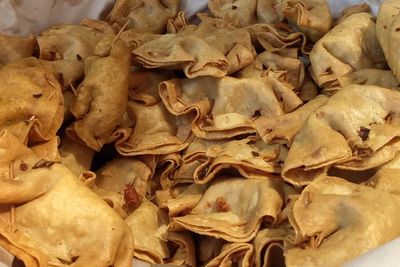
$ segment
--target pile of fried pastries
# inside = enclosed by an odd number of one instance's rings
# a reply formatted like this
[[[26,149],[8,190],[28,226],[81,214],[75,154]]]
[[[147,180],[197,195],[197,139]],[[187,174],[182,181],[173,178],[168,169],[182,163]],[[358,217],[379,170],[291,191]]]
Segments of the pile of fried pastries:
[[[0,245],[29,267],[60,266],[129,267],[134,258],[150,263],[193,266],[339,267],[366,252],[400,236],[400,29],[400,0],[384,0],[376,17],[370,14],[370,6],[363,4],[344,9],[340,18],[333,18],[326,0],[210,0],[206,11],[189,20],[179,8],[179,0],[117,0],[105,20],[87,19],[76,25],[64,24],[49,27],[36,36],[21,37],[0,35]]]

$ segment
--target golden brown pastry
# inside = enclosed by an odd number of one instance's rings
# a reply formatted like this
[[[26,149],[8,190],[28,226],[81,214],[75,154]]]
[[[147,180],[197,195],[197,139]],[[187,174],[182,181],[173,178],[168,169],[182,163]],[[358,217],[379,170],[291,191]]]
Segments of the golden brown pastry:
[[[93,56],[88,58],[85,62],[85,78],[77,89],[77,94],[70,106],[70,111],[77,120],[68,128],[67,135],[73,140],[82,142],[94,150],[99,151],[103,145],[111,141],[113,133],[121,121],[127,105],[129,80],[130,53],[123,41],[118,40],[111,44],[108,55],[104,56]]]
[[[254,248],[255,252],[255,267],[267,267],[273,265],[281,266],[285,266],[283,255],[284,245],[283,243],[288,239],[291,232],[291,229],[289,225],[283,225],[277,228],[268,228],[260,230],[257,234],[253,241]]]
[[[165,29],[168,19],[174,18],[178,12],[179,0],[116,0],[114,6],[107,19],[112,24],[117,24],[121,29],[127,23],[126,29],[133,29],[131,28],[142,30],[153,33],[163,33]]]
[[[195,267],[197,263],[196,258],[195,245],[192,236],[190,232],[172,232],[168,232],[167,240],[173,244],[177,248],[175,253],[167,260],[167,264],[176,265],[182,265],[184,264],[191,267]]]
[[[259,118],[271,118],[281,115],[294,109],[301,105],[301,101],[289,88],[282,86],[277,80],[271,80],[248,78],[239,79],[230,77],[219,78],[207,77],[201,77],[194,79],[174,79],[161,83],[159,89],[162,100],[168,110],[175,115],[196,114],[192,124],[192,130],[197,137],[208,139],[221,139],[249,133],[255,133],[254,121]]]
[[[278,52],[287,48],[295,47],[300,49],[304,54],[308,54],[311,50],[306,42],[306,38],[304,34],[300,32],[294,32],[288,25],[283,23],[271,24],[264,24],[260,23],[251,25],[244,28],[250,34],[251,40],[253,44],[256,48],[260,47],[267,51],[274,52]]]
[[[368,85],[375,85],[383,87],[397,90],[399,88],[399,84],[396,78],[393,74],[391,70],[371,69],[361,69],[347,74],[338,78],[339,82],[342,87],[346,87],[346,86],[351,84]]]
[[[18,59],[32,56],[35,43],[35,38],[32,34],[27,37],[23,37],[11,36],[3,34],[0,34],[0,66],[10,63]]]
[[[66,136],[61,139],[61,143],[59,149],[61,157],[61,163],[69,169],[74,175],[79,177],[81,174],[90,170],[93,158],[95,151],[88,147],[79,143],[74,142]]]
[[[282,169],[282,175],[285,180],[297,185],[303,185],[310,182],[328,168],[333,165],[340,169],[355,170],[364,170],[376,167],[393,159],[400,148],[398,136],[399,132],[398,105],[400,98],[399,92],[374,86],[364,85],[350,85],[334,95],[323,105],[312,112],[294,138]]]
[[[116,145],[116,148],[121,155],[128,156],[151,154],[166,154],[179,151],[185,148],[192,138],[190,123],[188,116],[177,117],[169,113],[165,106],[160,102],[154,105],[149,106],[145,106],[135,102],[131,101],[128,104],[128,113],[131,120],[136,122],[132,134],[127,140]]]
[[[147,189],[147,184],[151,177],[152,173],[151,169],[146,164],[139,160],[132,158],[128,158],[116,157],[110,161],[96,172],[96,186],[93,190],[102,198],[115,210],[119,213],[121,217],[125,218],[136,209],[138,208],[144,199]]]
[[[1,161],[1,166],[8,165],[7,171],[2,167],[2,174],[9,174],[0,178],[2,192],[0,199],[1,208],[0,215],[0,245],[7,249],[24,262],[26,266],[58,266],[62,264],[88,265],[105,266],[112,264],[116,266],[130,266],[133,256],[133,236],[124,221],[103,201],[87,187],[65,167],[52,161],[42,159],[33,154],[32,150],[20,143],[14,135],[7,131],[3,131],[0,136],[0,146],[5,155]]]
[[[162,236],[166,234],[168,220],[168,216],[159,208],[154,204],[148,200],[144,200],[138,208],[125,219],[125,221],[130,228],[135,239],[135,251],[134,256],[139,259],[152,263],[164,263],[164,259],[169,258],[170,253],[166,242]]]
[[[161,35],[159,34],[155,34],[144,30],[136,29],[131,29],[123,31],[120,35],[120,39],[124,41],[126,45],[131,49],[129,50],[133,50],[146,43],[155,39],[159,38]]]
[[[299,199],[294,203],[291,223],[295,230],[297,235],[304,237],[307,242],[303,245],[297,244],[285,252],[286,266],[341,266],[346,262],[351,260],[371,249],[381,245],[399,236],[400,228],[396,214],[400,206],[400,197],[396,195],[366,186],[354,184],[335,177],[321,176],[304,189]]]
[[[212,0],[208,2],[208,7],[212,15],[216,17],[221,18],[234,25],[238,27],[245,27],[257,23],[275,23],[279,22],[283,20],[283,15],[276,7],[278,1],[274,0],[265,0],[267,1],[259,0]]]
[[[384,0],[380,6],[379,11],[377,16],[376,27],[376,32],[379,43],[382,48],[384,54],[388,64],[398,81],[400,81],[400,69],[398,61],[399,55],[397,51],[396,45],[398,42],[398,33],[400,26],[398,19],[399,15],[398,11],[400,7],[398,0]]]
[[[133,51],[134,61],[147,68],[183,69],[187,77],[192,78],[200,76],[208,76],[221,77],[239,70],[244,67],[253,62],[255,53],[254,49],[251,43],[249,33],[243,29],[238,29],[223,20],[215,18],[211,18],[203,14],[198,14],[201,21],[200,26],[192,25],[188,25],[175,34],[166,34],[143,44]]]
[[[37,38],[40,52],[40,59],[52,61],[52,63],[58,72],[62,74],[63,87],[68,87],[73,82],[83,77],[84,71],[84,63],[87,58],[95,54],[95,49],[99,50],[103,45],[104,39],[113,38],[115,35],[114,30],[105,22],[87,19],[83,21],[78,25],[62,24],[50,27],[41,33]]]
[[[298,53],[296,48],[290,48],[279,51],[279,53],[275,53],[267,51],[258,54],[254,62],[250,65],[244,68],[238,72],[237,77],[267,77],[276,79],[287,84],[295,90],[298,91],[300,87],[303,83],[305,76],[305,72],[303,63],[298,59]]]
[[[13,193],[13,199],[6,199],[2,195],[2,203],[12,204],[17,203],[23,204],[15,208],[3,209],[0,215],[0,244],[24,261],[27,266],[58,266],[66,263],[79,265],[96,264],[96,266],[108,266],[113,263],[119,262],[118,266],[130,266],[133,255],[133,237],[130,230],[121,218],[104,202],[86,187],[65,167],[56,164],[48,168],[44,167],[35,169],[16,177],[20,184],[15,186],[15,180],[7,180],[2,183],[5,190],[11,189]],[[24,190],[29,190],[32,194],[36,194],[35,198],[28,199],[24,194]],[[28,185],[36,182],[44,186],[37,188]],[[123,247],[127,247],[121,254]]]
[[[311,52],[310,57],[312,74],[313,78],[320,87],[327,88],[336,87],[340,86],[339,79],[349,73],[359,70],[371,68],[375,68],[380,69],[384,67],[386,61],[378,41],[376,33],[376,25],[372,16],[368,13],[356,13],[346,18],[318,41]]]
[[[180,11],[174,19],[169,19],[167,23],[167,33],[178,33],[180,30],[185,28],[189,23],[186,18],[185,13],[184,11]]]
[[[63,120],[63,97],[60,84],[52,67],[44,61],[33,58],[26,58],[17,60],[5,66],[0,69],[0,90],[1,94],[0,103],[0,128],[3,129],[7,128],[20,138],[21,142],[28,142],[32,143],[49,140],[55,136],[57,131],[60,127]]]
[[[259,135],[261,136],[266,143],[274,143],[290,145],[292,142],[294,137],[301,128],[309,116],[317,109],[323,105],[328,101],[328,97],[323,95],[319,95],[314,99],[305,104],[293,112],[271,118],[261,118],[256,120],[256,124]]]
[[[240,173],[244,178],[276,178],[275,174],[280,174],[280,165],[278,162],[282,161],[285,156],[287,151],[283,146],[275,145],[269,145],[260,140],[252,140],[251,138],[239,140],[210,141],[202,139],[196,138],[189,146],[183,156],[184,163],[189,164],[195,161],[199,161],[199,165],[194,169],[192,176],[195,183],[202,184],[207,183],[225,169],[234,169]]]
[[[224,179],[221,178],[213,181],[207,189],[201,199],[195,207],[184,216],[178,217],[174,217],[170,225],[170,230],[175,231],[186,229],[199,234],[211,236],[233,242],[246,242],[251,240],[255,236],[263,222],[272,225],[275,223],[276,219],[282,208],[283,202],[283,189],[284,185],[280,180],[260,179],[246,179],[229,177]]]
[[[205,266],[209,267],[226,266],[232,266],[236,264],[240,266],[247,267],[253,266],[254,258],[254,249],[252,244],[246,243],[228,243],[223,246],[220,254],[208,262]]]
[[[280,12],[292,23],[301,31],[313,42],[317,42],[324,34],[330,30],[333,20],[327,0],[283,0],[279,5]]]

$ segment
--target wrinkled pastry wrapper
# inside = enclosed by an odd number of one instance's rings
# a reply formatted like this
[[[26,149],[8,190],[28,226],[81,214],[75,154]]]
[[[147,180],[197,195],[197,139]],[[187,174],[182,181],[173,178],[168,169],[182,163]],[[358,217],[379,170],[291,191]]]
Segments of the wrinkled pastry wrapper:
[[[286,266],[340,266],[371,249],[379,246],[399,236],[400,232],[397,211],[400,207],[400,200],[399,196],[366,186],[351,183],[336,177],[321,176],[304,189],[300,197],[294,204],[292,222],[297,234],[310,239],[311,243],[304,248],[296,247],[290,248],[285,252]]]
[[[399,150],[399,112],[400,94],[395,91],[379,87],[367,85],[350,85],[329,98],[326,103],[311,113],[294,138],[283,166],[282,175],[285,180],[296,185],[302,185],[307,184],[334,164],[338,168],[352,170],[365,170],[379,166],[391,160]]]
[[[257,48],[259,47],[267,51],[274,52],[294,47],[299,48],[301,52],[307,55],[311,50],[307,43],[304,33],[300,32],[294,32],[288,25],[284,24],[264,24],[261,23],[248,26],[244,28],[250,35],[252,44]]]
[[[180,217],[174,217],[170,225],[170,231],[186,229],[199,234],[223,239],[232,242],[246,242],[251,240],[255,236],[263,222],[270,224],[274,223],[283,206],[284,193],[282,189],[285,185],[279,180],[231,178],[219,179],[212,182],[203,195],[201,199],[188,215]]]
[[[281,13],[286,17],[288,21],[292,23],[302,32],[313,42],[318,41],[324,34],[330,30],[333,20],[327,0],[283,0],[282,3],[277,4],[279,7]]]
[[[113,29],[105,22],[87,19],[83,21],[78,25],[66,24],[62,24],[50,27],[41,33],[37,38],[40,54],[38,58],[51,61],[54,66],[62,75],[63,86],[68,87],[71,83],[80,79],[84,76],[84,63],[87,58],[104,49],[102,47],[105,40],[112,38],[115,34]]]
[[[108,266],[112,263],[116,266],[130,266],[133,255],[133,236],[124,221],[104,202],[99,198],[65,167],[56,163],[47,164],[32,153],[30,149],[20,143],[11,133],[4,131],[0,137],[0,146],[4,142],[16,144],[11,151],[7,145],[4,149],[9,156],[5,159],[15,163],[26,164],[24,168],[16,168],[9,172],[9,179],[0,180],[2,191],[0,203],[10,205],[3,205],[0,214],[0,244],[23,261],[28,266],[58,266],[66,263],[80,265]],[[23,151],[26,159],[21,160],[21,155],[16,154],[16,149]],[[11,206],[19,203],[18,207]],[[34,165],[30,163],[38,162]]]
[[[110,161],[96,172],[96,188],[93,190],[110,205],[115,210],[124,218],[128,216],[136,207],[140,205],[146,194],[147,188],[147,184],[152,174],[151,169],[144,163],[138,159],[117,157]],[[128,188],[126,187],[132,187],[137,194],[137,199],[135,199],[137,203],[127,203],[127,201],[134,201],[128,198],[131,196],[126,196]]]
[[[8,129],[18,136],[22,142],[28,141],[32,143],[36,142],[49,140],[55,136],[63,121],[63,97],[57,76],[52,67],[44,61],[39,60],[35,58],[26,58],[17,60],[5,66],[0,69],[0,90],[1,94],[0,105],[0,124],[2,129]]]
[[[167,215],[154,204],[148,200],[144,200],[142,204],[132,213],[125,219],[126,222],[130,228],[135,239],[135,257],[150,263],[163,263],[165,258],[169,258],[169,250],[165,241],[161,237],[167,229],[168,219]]]
[[[260,140],[245,139],[241,140],[223,141],[212,141],[196,138],[189,146],[183,156],[184,163],[189,164],[195,161],[200,163],[194,170],[192,175],[194,183],[202,184],[207,183],[225,169],[236,169],[244,178],[276,178],[280,171],[280,165],[278,162],[284,158],[286,154],[286,150],[283,146],[275,145],[269,145]]]
[[[166,154],[180,151],[186,147],[192,138],[189,116],[185,116],[177,117],[169,113],[165,107],[161,102],[150,106],[146,106],[133,102],[128,102],[128,113],[131,120],[136,122],[136,123],[131,136],[125,141],[117,144],[116,148],[121,155],[128,156],[152,154]]]
[[[316,43],[310,55],[311,67],[311,73],[314,79],[320,87],[327,88],[340,86],[340,78],[345,75],[357,70],[372,68],[383,68],[386,61],[378,41],[376,33],[376,26],[375,21],[372,15],[368,13],[356,13],[342,20],[343,21],[333,28]]]
[[[103,145],[111,141],[112,135],[118,126],[126,109],[128,94],[129,79],[130,53],[128,48],[120,39],[113,43],[109,49],[109,55],[105,56],[93,56],[86,59],[85,64],[85,78],[77,89],[77,94],[70,106],[70,110],[76,120],[69,128],[66,133],[72,140],[82,142],[94,150],[99,151]]]
[[[32,34],[27,37],[23,37],[9,36],[4,34],[0,34],[0,66],[10,63],[18,59],[32,56],[35,43],[35,38]]]
[[[234,137],[242,134],[255,133],[255,129],[254,120],[265,117],[270,118],[284,114],[283,108],[290,111],[298,107],[302,102],[290,89],[284,86],[277,80],[270,80],[246,78],[240,79],[229,77],[220,78],[206,77],[200,77],[195,79],[174,79],[161,83],[159,88],[161,97],[167,109],[174,115],[182,115],[190,113],[194,113],[195,117],[192,123],[192,130],[197,137],[208,139],[220,139]]]
[[[208,76],[221,77],[239,70],[244,67],[253,62],[255,54],[254,48],[251,43],[249,33],[243,29],[238,29],[224,21],[220,19],[207,17],[206,15],[200,14],[201,23],[198,25],[188,25],[175,34],[165,34],[145,43],[134,50],[133,51],[134,61],[142,65],[146,68],[182,69],[188,78],[193,78],[201,76]]]
[[[305,77],[305,73],[304,64],[300,61],[298,57],[298,53],[296,48],[291,48],[289,49],[285,49],[274,53],[269,51],[265,51],[257,55],[254,62],[250,65],[244,68],[238,73],[237,77],[267,77],[274,78],[282,82],[289,84],[293,89],[297,91],[303,83]]]
[[[231,266],[237,263],[239,266],[248,267],[253,266],[254,257],[254,249],[252,244],[246,243],[230,243],[223,246],[221,253],[206,264],[205,266],[210,267],[227,266]]]
[[[399,20],[400,16],[399,12],[400,8],[400,3],[395,0],[386,0],[381,3],[377,17],[376,26],[376,32],[379,43],[382,48],[384,54],[388,64],[398,81],[400,81],[400,70],[399,55],[396,44],[399,42],[399,34],[400,22]]]
[[[296,110],[292,112],[273,118],[263,118],[256,120],[256,126],[259,134],[263,139],[267,143],[273,143],[289,145],[292,143],[294,137],[302,127],[304,123],[310,115],[317,109],[323,105],[328,101],[328,97],[323,95],[319,95],[302,106]]]
[[[81,174],[90,170],[94,154],[94,150],[93,150],[86,146],[78,143],[74,142],[66,136],[62,138],[59,150],[61,157],[61,163],[69,169],[74,175],[79,177]]]
[[[221,18],[234,25],[238,27],[245,27],[257,23],[275,23],[279,22],[283,20],[283,15],[280,10],[276,8],[276,0],[240,0],[236,1],[228,0],[210,0],[208,3],[208,7],[212,15],[216,17]]]
[[[180,0],[116,0],[113,8],[107,19],[112,24],[117,24],[120,29],[127,23],[126,29],[137,29],[155,33],[163,33],[165,29],[168,20],[175,17],[178,12],[178,9]]]

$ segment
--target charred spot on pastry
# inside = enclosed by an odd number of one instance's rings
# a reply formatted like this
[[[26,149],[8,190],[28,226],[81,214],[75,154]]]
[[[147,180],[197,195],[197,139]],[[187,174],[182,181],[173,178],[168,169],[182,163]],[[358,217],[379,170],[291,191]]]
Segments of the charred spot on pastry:
[[[208,166],[207,167],[201,168],[199,172],[198,173],[198,178],[204,178],[206,175],[209,169]]]
[[[82,57],[78,54],[76,54],[77,60],[80,61],[82,60]]]
[[[253,113],[252,118],[255,119],[261,117],[261,113],[260,110],[257,110]]]
[[[141,202],[140,197],[132,183],[129,183],[125,185],[124,192],[124,201],[123,208],[124,208],[130,212],[132,212],[138,208],[140,206]]]
[[[32,169],[43,168],[48,167],[46,168],[50,167],[56,163],[54,161],[50,161],[43,159],[42,159],[36,163],[32,168]]]
[[[226,212],[230,210],[230,206],[226,201],[224,197],[221,196],[217,198],[215,202],[216,206],[216,210],[219,212]]]
[[[252,156],[254,157],[258,157],[261,155],[259,153],[255,151],[251,151]]]
[[[365,127],[361,126],[359,130],[359,133],[358,134],[363,141],[366,141],[368,139],[370,131],[371,131],[370,129]]]
[[[236,5],[232,5],[232,9],[234,10],[238,8]]]
[[[26,163],[22,161],[20,164],[20,170],[23,171],[27,171],[29,169],[29,165]]]
[[[41,93],[36,93],[38,94],[33,94],[33,97],[38,99],[39,98],[43,96],[43,94]]]

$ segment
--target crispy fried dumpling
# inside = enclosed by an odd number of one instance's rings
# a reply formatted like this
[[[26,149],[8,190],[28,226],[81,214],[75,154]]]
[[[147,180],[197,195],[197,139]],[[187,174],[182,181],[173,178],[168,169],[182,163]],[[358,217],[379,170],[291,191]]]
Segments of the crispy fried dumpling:
[[[400,149],[398,134],[400,133],[399,124],[399,114],[400,92],[369,85],[350,85],[334,95],[323,105],[317,109],[310,115],[294,138],[283,166],[282,175],[286,181],[298,185],[303,185],[310,182],[332,165],[340,169],[353,170],[364,170],[376,167],[393,159]]]
[[[291,29],[289,25],[283,23],[273,24],[264,24],[260,23],[251,25],[244,28],[250,35],[253,45],[257,48],[259,47],[267,51],[274,52],[278,52],[287,48],[295,47],[300,49],[303,53],[308,54],[311,49],[307,46],[306,42],[306,38],[304,34],[300,32],[295,32]]]
[[[213,16],[221,18],[234,25],[238,27],[243,27],[258,23],[272,23],[270,24],[281,22],[284,18],[284,16],[279,8],[279,1],[275,0],[212,0],[208,2],[208,7]]]
[[[1,93],[0,104],[0,128],[4,129],[7,128],[20,138],[22,142],[28,141],[32,143],[49,140],[55,136],[63,121],[63,97],[60,84],[52,67],[45,62],[34,58],[26,58],[17,60],[7,65],[0,69],[0,89]]]
[[[399,28],[399,15],[398,11],[400,7],[399,1],[395,0],[384,0],[380,6],[379,11],[377,16],[376,27],[376,32],[379,43],[382,48],[384,54],[388,64],[398,81],[400,81],[399,53],[397,49],[397,45],[399,38],[398,34]]]
[[[76,142],[74,142],[65,135],[61,140],[59,151],[61,155],[61,163],[68,168],[77,176],[79,177],[81,174],[90,170],[94,154],[94,150],[86,146]]]
[[[4,34],[0,34],[0,66],[13,62],[15,60],[32,56],[35,43],[35,38],[32,34],[27,37],[8,36]]]
[[[282,82],[289,84],[294,90],[298,91],[303,83],[305,76],[305,71],[303,63],[298,59],[297,49],[292,48],[279,51],[279,53],[274,53],[269,51],[265,51],[257,55],[254,62],[250,65],[244,68],[238,72],[238,77],[267,77],[274,78]]]
[[[130,73],[129,86],[129,96],[130,100],[137,102],[146,106],[154,105],[161,101],[158,92],[158,86],[160,82],[170,79],[173,76],[168,72],[164,72],[160,71],[156,72],[146,71],[135,71]]]
[[[184,264],[191,267],[195,267],[196,265],[195,245],[191,233],[187,231],[179,232],[174,232],[168,231],[167,240],[171,243],[177,248],[175,253],[167,260],[167,264],[176,265],[182,265]]]
[[[131,136],[124,142],[119,143],[116,147],[119,153],[125,156],[129,156],[149,154],[166,154],[180,151],[186,147],[192,138],[190,123],[188,116],[177,117],[169,112],[161,102],[154,105],[148,106],[142,105],[131,100],[128,104],[128,114],[132,121],[136,122]]]
[[[284,87],[276,80],[271,80],[267,81],[263,79],[246,78],[240,79],[229,77],[225,77],[221,79],[210,77],[201,77],[194,79],[174,79],[167,81],[161,83],[159,89],[162,100],[168,110],[175,115],[196,114],[192,124],[192,130],[197,137],[208,139],[222,139],[248,133],[255,133],[254,120],[265,117],[270,118],[284,114],[284,110],[288,112],[298,107],[302,103],[292,91]]]
[[[130,57],[130,51],[122,40],[117,40],[112,44],[108,55],[104,56],[92,56],[86,59],[85,64],[85,78],[77,89],[77,94],[70,106],[70,111],[77,120],[67,129],[67,134],[72,140],[82,142],[94,150],[99,151],[103,145],[111,141],[112,135],[121,121],[122,117],[126,110],[128,96]]]
[[[116,0],[113,8],[107,19],[112,24],[117,24],[121,29],[127,23],[126,29],[138,29],[153,33],[164,33],[168,19],[174,18],[178,12],[179,0]]]
[[[371,187],[351,183],[339,178],[326,176],[320,176],[304,189],[299,199],[294,203],[291,223],[297,234],[305,238],[305,243],[296,245],[285,252],[286,266],[340,266],[373,248],[377,247],[399,236],[400,230],[397,213],[400,206],[400,197]]]
[[[194,183],[207,183],[224,170],[229,169],[236,169],[244,178],[276,178],[275,174],[280,173],[280,165],[278,162],[282,160],[282,156],[286,155],[286,149],[278,145],[269,145],[260,140],[252,140],[251,138],[239,140],[225,141],[209,141],[202,139],[196,138],[189,146],[183,155],[183,159],[186,164],[196,161],[200,163],[194,170],[193,177]]]
[[[263,222],[268,224],[273,225],[283,206],[283,202],[284,194],[283,189],[284,185],[281,180],[259,179],[246,179],[229,177],[224,179],[220,178],[213,181],[207,189],[199,202],[187,215],[179,217],[174,217],[170,225],[170,230],[174,231],[186,229],[199,234],[211,236],[233,242],[246,242],[251,240],[255,236]]]
[[[37,189],[36,198],[32,200],[24,198],[23,203],[12,211],[8,210],[0,212],[0,244],[24,261],[27,266],[58,266],[66,263],[80,265],[108,266],[117,260],[122,261],[119,266],[130,266],[133,255],[133,237],[123,220],[104,202],[86,187],[64,167],[56,164],[48,168],[39,168],[17,177],[21,184],[19,190],[14,190],[14,194],[22,193],[24,188],[24,181],[30,181],[34,180],[46,186]],[[129,248],[121,255],[122,259],[116,259],[120,249],[124,247],[126,242]],[[10,180],[7,184],[12,185],[16,181]],[[15,199],[13,203],[20,203],[20,199]],[[15,213],[14,217],[9,215]]]
[[[143,44],[133,51],[134,61],[146,68],[155,68],[182,69],[188,78],[194,78],[200,76],[208,76],[221,77],[234,72],[244,67],[253,62],[255,54],[250,38],[249,33],[243,29],[238,29],[224,21],[216,18],[211,18],[203,14],[198,14],[201,22],[198,26],[194,25],[188,25],[175,34],[166,34]]]
[[[391,70],[371,69],[362,69],[347,74],[338,78],[339,82],[342,87],[345,87],[351,84],[368,85],[375,85],[387,88],[394,89],[398,89],[400,83],[396,79]]]
[[[123,31],[120,35],[120,39],[123,40],[130,50],[133,50],[146,43],[155,39],[159,38],[161,35],[159,34],[155,34],[144,30],[136,29],[131,29]]]
[[[270,143],[274,143],[290,145],[292,142],[294,137],[301,128],[303,124],[312,113],[327,102],[328,99],[329,98],[323,95],[319,95],[314,99],[308,102],[296,110],[290,113],[285,114],[274,118],[262,118],[256,121],[257,129],[259,134],[265,142]]]
[[[327,88],[340,86],[339,82],[339,78],[354,71],[370,68],[375,68],[380,69],[384,67],[386,61],[378,41],[376,34],[376,25],[372,15],[368,13],[356,13],[346,18],[320,39],[315,45],[310,55],[311,67],[313,78],[320,87]]]
[[[227,266],[232,266],[236,264],[239,266],[248,267],[253,266],[254,258],[254,248],[252,244],[246,243],[228,243],[223,246],[220,254],[204,265],[208,267]]]
[[[258,267],[279,266],[285,266],[284,263],[283,253],[284,247],[284,241],[289,238],[291,231],[290,226],[285,224],[275,228],[268,228],[260,230],[257,234],[253,241],[254,248],[255,252],[255,266]]]
[[[148,200],[144,200],[138,208],[125,219],[125,221],[130,228],[135,239],[135,251],[134,256],[139,259],[152,263],[163,263],[164,259],[168,258],[170,253],[166,242],[162,237],[166,232],[168,221],[168,216],[154,204]]]
[[[161,204],[159,207],[166,208],[171,219],[172,218],[184,214],[193,209],[201,200],[204,193],[209,186],[206,184],[191,184],[177,195],[172,198],[168,199],[166,202]]]
[[[97,171],[96,184],[94,191],[101,197],[124,218],[140,206],[146,194],[147,188],[147,184],[152,174],[151,169],[144,163],[138,159],[117,157],[110,161],[104,166]]]
[[[329,8],[328,1],[324,0],[283,0],[279,5],[280,12],[291,22],[303,32],[304,32],[309,39],[314,42],[318,41],[326,32],[328,32],[332,24],[333,19]]]
[[[56,163],[38,158],[25,146],[18,142],[15,136],[5,130],[0,137],[0,144],[7,155],[3,160],[8,160],[19,167],[8,170],[8,179],[0,180],[2,191],[0,198],[0,203],[3,204],[0,214],[0,244],[19,258],[28,266],[57,266],[64,264],[107,266],[111,264],[118,266],[130,266],[133,256],[133,237],[127,225],[110,207],[88,188],[64,166]],[[24,152],[24,159],[17,155],[17,151]],[[9,143],[15,144],[10,151]],[[8,144],[4,144],[3,139]]]
[[[185,13],[184,11],[180,11],[174,19],[169,19],[167,23],[167,33],[177,33],[182,29],[186,27],[189,23],[186,18]]]
[[[101,46],[101,41],[104,39],[111,38],[115,35],[114,31],[107,23],[88,19],[83,21],[78,25],[66,24],[62,24],[50,27],[41,33],[38,37],[38,42],[40,54],[39,58],[45,60],[51,61],[55,68],[62,74],[63,86],[68,87],[73,82],[83,77],[84,71],[84,63],[86,59],[94,54],[97,45]]]

